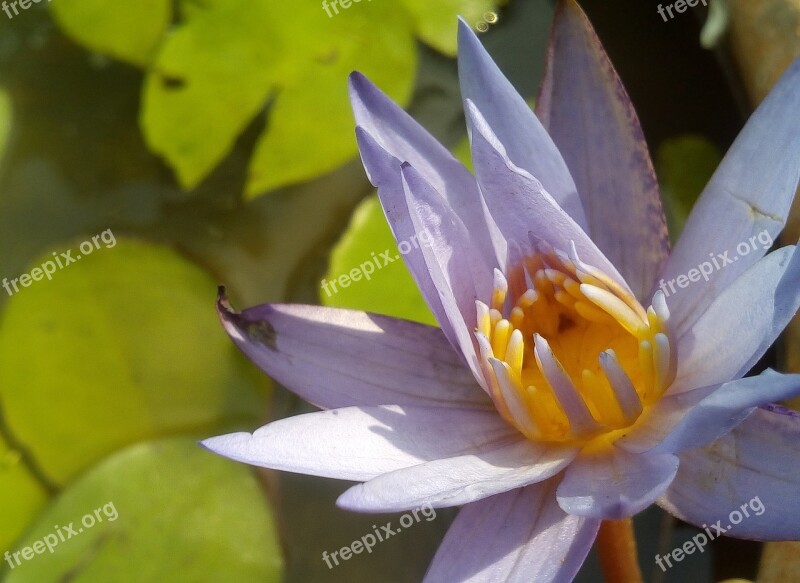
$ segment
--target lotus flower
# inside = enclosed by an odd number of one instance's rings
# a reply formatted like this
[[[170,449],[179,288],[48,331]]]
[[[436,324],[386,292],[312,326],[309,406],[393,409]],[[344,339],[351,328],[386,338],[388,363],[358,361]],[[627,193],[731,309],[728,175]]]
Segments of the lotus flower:
[[[362,312],[301,305],[263,305],[237,313],[222,296],[217,306],[225,329],[242,351],[270,376],[322,410],[276,421],[252,433],[235,433],[205,440],[204,447],[233,459],[273,469],[357,481],[337,502],[343,508],[368,512],[402,511],[429,504],[435,507],[462,506],[427,573],[426,581],[571,581],[595,539],[601,520],[632,516],[654,502],[695,525],[712,524],[757,495],[767,510],[740,523],[730,535],[761,540],[800,538],[800,415],[769,404],[800,394],[800,376],[772,372],[741,379],[765,352],[800,306],[800,256],[791,245],[770,253],[754,240],[772,242],[783,227],[800,177],[800,62],[796,62],[747,123],[700,198],[671,254],[657,183],[637,117],[613,67],[579,6],[567,0],[557,10],[542,88],[535,115],[495,65],[465,22],[459,25],[459,71],[476,176],[359,73],[350,78],[361,156],[398,242],[425,231],[432,244],[411,250],[404,259],[441,328]],[[749,250],[731,256],[743,241]]]

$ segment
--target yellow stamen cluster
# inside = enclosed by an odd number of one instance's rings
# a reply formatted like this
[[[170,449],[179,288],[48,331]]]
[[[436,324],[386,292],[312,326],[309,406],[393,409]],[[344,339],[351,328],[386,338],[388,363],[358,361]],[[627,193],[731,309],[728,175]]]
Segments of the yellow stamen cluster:
[[[668,326],[669,315],[663,295],[658,294],[646,311],[628,289],[598,269],[579,260],[574,244],[569,254],[545,247],[509,272],[508,278],[496,270],[490,305],[478,301],[476,335],[486,376],[490,383],[494,400],[501,414],[529,438],[538,441],[586,441],[602,434],[632,425],[646,407],[657,401],[675,377],[675,356]]]

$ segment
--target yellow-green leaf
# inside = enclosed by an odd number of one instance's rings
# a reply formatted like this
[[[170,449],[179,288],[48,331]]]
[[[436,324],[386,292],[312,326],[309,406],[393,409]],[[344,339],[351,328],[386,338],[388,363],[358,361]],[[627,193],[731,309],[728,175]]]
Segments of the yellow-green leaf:
[[[17,547],[18,555],[3,563],[6,575],[5,583],[57,583],[67,581],[78,583],[148,583],[152,582],[189,583],[277,583],[281,580],[282,562],[271,512],[250,468],[205,452],[191,439],[179,438],[138,444],[116,454],[93,468],[63,493],[41,517]]]
[[[57,0],[48,5],[65,33],[81,44],[90,49],[139,66],[145,66],[149,64],[169,25],[172,17],[172,2],[168,0]]]
[[[65,483],[77,473],[113,451],[139,440],[193,430],[214,430],[257,423],[266,410],[263,375],[243,359],[221,329],[214,312],[215,282],[205,273],[167,248],[129,240],[106,246],[113,238],[104,237],[90,255],[73,244],[71,265],[61,258],[63,269],[52,269],[52,280],[30,281],[7,301],[0,328],[0,392],[9,433],[22,443],[46,476],[56,483]],[[34,267],[56,259],[48,252],[34,263]]]
[[[21,451],[10,447],[0,434],[0,517],[2,517],[2,528],[0,528],[0,553],[4,553],[21,534],[29,523],[37,513],[46,503],[48,496],[47,492],[31,473],[23,462]]]
[[[188,189],[197,185],[229,151],[235,139],[263,106],[278,73],[280,59],[286,50],[281,36],[274,33],[281,23],[274,6],[263,0],[210,0],[202,3],[183,2],[184,18],[164,44],[145,82],[142,111],[140,123],[150,148],[165,158],[175,170],[182,186]]]
[[[253,197],[280,186],[304,180],[334,169],[356,155],[354,123],[347,92],[347,76],[354,70],[360,71],[396,101],[406,103],[410,96],[416,64],[416,49],[408,18],[392,4],[377,1],[373,4],[352,5],[350,10],[331,19],[317,15],[308,18],[304,38],[315,49],[311,61],[297,63],[298,73],[295,79],[282,84],[267,120],[267,129],[262,136],[251,162],[246,195]]]
[[[496,8],[500,2],[496,0],[441,0],[434,2],[427,0],[400,0],[413,16],[417,32],[423,41],[440,51],[449,55],[455,55],[457,50],[456,34],[457,28],[457,16],[460,16],[475,29],[479,30],[497,19]]]

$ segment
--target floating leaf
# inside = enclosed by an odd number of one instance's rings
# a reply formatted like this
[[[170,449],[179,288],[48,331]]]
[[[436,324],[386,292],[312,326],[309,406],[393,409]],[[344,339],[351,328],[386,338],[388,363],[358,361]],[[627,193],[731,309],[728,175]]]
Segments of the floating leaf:
[[[124,450],[105,460],[66,490],[41,517],[17,547],[19,564],[12,558],[13,570],[5,563],[6,583],[54,583],[68,580],[83,583],[143,583],[157,581],[176,583],[278,583],[281,579],[282,561],[270,510],[255,478],[248,468],[204,451],[191,439],[179,438],[138,444]],[[36,555],[36,541],[50,542],[50,548],[40,543]],[[27,561],[23,559],[24,548],[29,548]]]
[[[57,21],[65,32],[76,41],[90,49],[139,66],[145,66],[149,64],[170,23],[172,15],[172,4],[170,0],[115,0],[111,2],[107,0],[58,0],[49,5]]]
[[[167,40],[145,85],[142,126],[150,147],[174,167],[181,185],[187,189],[197,186],[227,154],[235,140],[273,96],[266,113],[266,128],[252,157],[246,194],[250,197],[330,171],[355,156],[356,150],[346,85],[347,75],[353,70],[360,70],[401,105],[409,101],[417,59],[413,35],[415,27],[426,42],[449,54],[455,54],[457,13],[481,21],[496,5],[490,0],[451,0],[443,5],[415,0],[405,0],[405,11],[390,3],[355,2],[345,9],[339,4],[300,3],[277,15],[273,5],[265,0],[211,0],[200,6],[187,4],[183,21]]]
[[[145,85],[142,126],[151,148],[171,162],[184,189],[196,186],[228,152],[237,137],[264,107],[270,94],[276,95],[268,116],[267,128],[253,160],[247,192],[252,195],[285,184],[314,176],[336,167],[356,153],[347,96],[347,74],[358,68],[384,82],[390,94],[401,101],[409,99],[415,65],[415,49],[407,18],[388,4],[362,5],[339,20],[328,18],[319,4],[301,3],[279,14],[268,0],[211,0],[201,6],[188,3],[184,19],[165,44]]]
[[[235,423],[254,426],[266,408],[261,377],[238,353],[221,330],[213,311],[214,282],[203,272],[167,248],[131,241],[120,241],[106,248],[106,234],[90,256],[76,246],[69,254],[76,261],[53,272],[51,280],[29,281],[29,287],[22,287],[8,300],[0,329],[0,393],[10,434],[26,447],[44,473],[57,483],[64,483],[76,473],[116,449],[142,439],[188,431],[220,429]],[[56,258],[46,253],[34,266]]]
[[[335,168],[356,155],[354,124],[347,92],[347,76],[355,69],[367,76],[386,93],[400,103],[406,103],[410,96],[416,64],[416,50],[408,18],[389,2],[376,2],[372,4],[352,5],[349,11],[331,19],[314,14],[305,18],[304,41],[314,48],[313,60],[297,63],[298,74],[291,82],[283,83],[268,117],[267,130],[263,135],[251,161],[247,195],[252,197],[280,186],[310,178]]]
[[[275,34],[281,25],[273,5],[263,0],[209,0],[202,3],[182,2],[183,19],[166,40],[145,83],[141,124],[150,148],[167,159],[175,170],[182,186],[187,189],[196,186],[229,151],[237,137],[262,107],[279,72],[280,59],[287,49],[282,35]]]
[[[414,18],[417,31],[422,40],[436,49],[448,55],[455,55],[457,50],[456,34],[457,26],[456,16],[460,15],[469,24],[474,28],[479,30],[495,21],[497,17],[495,10],[499,3],[494,0],[440,0],[434,3],[427,0],[401,0],[402,4],[410,11]]]
[[[8,443],[0,435],[0,517],[2,517],[2,529],[0,529],[0,553],[5,552],[17,538],[21,535],[25,528],[36,514],[46,504],[48,493],[24,465],[21,452],[10,447]]]

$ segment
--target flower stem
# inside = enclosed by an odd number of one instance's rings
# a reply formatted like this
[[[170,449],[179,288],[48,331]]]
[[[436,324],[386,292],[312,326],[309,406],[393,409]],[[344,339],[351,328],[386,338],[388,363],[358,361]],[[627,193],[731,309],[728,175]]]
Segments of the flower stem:
[[[613,520],[603,521],[600,527],[596,543],[604,576],[607,583],[642,583],[643,579],[637,559],[636,542],[631,518],[621,520]]]

